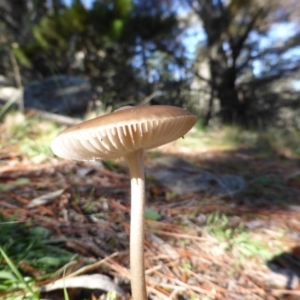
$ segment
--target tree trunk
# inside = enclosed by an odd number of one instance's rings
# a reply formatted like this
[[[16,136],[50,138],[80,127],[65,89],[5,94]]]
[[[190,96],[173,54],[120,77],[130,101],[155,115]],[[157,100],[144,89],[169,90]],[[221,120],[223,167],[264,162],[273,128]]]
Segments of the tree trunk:
[[[216,97],[219,101],[220,105],[220,110],[219,115],[223,124],[227,124],[229,125],[234,124],[245,125],[245,120],[246,112],[245,110],[246,106],[239,100],[238,93],[236,89],[236,77],[235,66],[227,66],[227,59],[223,53],[223,49],[219,48],[219,54],[215,56],[213,60],[212,58],[210,64],[211,80],[212,88]]]
[[[243,119],[241,115],[242,111],[235,88],[233,88],[225,86],[220,86],[217,91],[218,96],[220,103],[221,110],[220,111],[220,116],[223,124],[228,124],[228,125],[236,123],[240,123]]]

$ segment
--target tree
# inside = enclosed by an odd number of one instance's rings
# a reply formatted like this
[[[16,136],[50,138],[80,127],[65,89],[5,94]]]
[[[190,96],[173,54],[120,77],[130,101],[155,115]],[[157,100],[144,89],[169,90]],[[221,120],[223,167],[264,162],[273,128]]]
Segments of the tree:
[[[0,27],[1,31],[0,38],[0,55],[1,61],[0,68],[0,72],[9,78],[14,79],[12,63],[13,55],[13,51],[18,47],[19,43],[30,40],[31,36],[31,24],[35,24],[39,20],[40,16],[46,13],[47,9],[47,0],[41,0],[37,1],[33,0],[20,1],[14,0],[0,0]]]
[[[22,21],[15,20],[19,29],[15,35],[6,22],[2,23],[4,28],[11,32],[9,44],[11,50],[20,64],[24,84],[38,78],[42,78],[57,74],[83,75],[89,78],[92,83],[95,92],[105,105],[118,105],[128,103],[134,104],[159,89],[158,100],[165,103],[182,103],[186,97],[180,90],[180,86],[186,86],[185,80],[175,75],[175,70],[185,67],[180,56],[184,49],[176,38],[179,31],[175,12],[166,10],[165,3],[157,0],[139,1],[126,0],[104,1],[94,1],[90,8],[86,8],[80,0],[73,0],[70,6],[63,5],[63,1],[38,1],[39,13],[34,13],[26,6]],[[10,66],[1,64],[5,74],[10,76]],[[31,20],[33,13],[36,19],[27,27],[25,20]],[[23,28],[27,28],[26,38],[20,38]],[[23,10],[21,3],[19,7],[14,7],[18,11]]]
[[[270,104],[270,95],[262,91],[270,90],[270,86],[277,80],[281,80],[299,70],[299,56],[296,61],[294,57],[286,57],[287,52],[300,45],[300,33],[296,31],[279,45],[271,44],[267,47],[261,47],[260,41],[268,36],[273,24],[290,21],[294,17],[295,1],[272,1],[238,0],[225,1],[219,0],[187,0],[185,1],[202,23],[207,40],[199,47],[197,57],[198,63],[205,59],[209,70],[209,76],[205,78],[197,67],[194,75],[201,81],[205,81],[210,90],[210,94],[204,124],[207,125],[213,114],[213,105],[216,100],[220,108],[218,113],[223,123],[229,124],[236,123],[249,126],[256,125],[266,117],[273,117],[270,113],[277,106]],[[261,67],[257,75],[254,71],[255,63],[260,63]]]

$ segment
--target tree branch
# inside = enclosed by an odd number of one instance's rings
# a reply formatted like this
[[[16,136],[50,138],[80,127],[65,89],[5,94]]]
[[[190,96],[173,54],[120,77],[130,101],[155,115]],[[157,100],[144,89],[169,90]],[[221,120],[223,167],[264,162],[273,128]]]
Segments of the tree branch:
[[[249,22],[246,29],[242,35],[240,35],[239,40],[238,38],[237,42],[231,41],[231,44],[232,56],[234,63],[240,54],[245,42],[249,35],[251,31],[252,31],[257,20],[262,14],[263,13],[263,9],[259,9],[252,19],[251,22]]]

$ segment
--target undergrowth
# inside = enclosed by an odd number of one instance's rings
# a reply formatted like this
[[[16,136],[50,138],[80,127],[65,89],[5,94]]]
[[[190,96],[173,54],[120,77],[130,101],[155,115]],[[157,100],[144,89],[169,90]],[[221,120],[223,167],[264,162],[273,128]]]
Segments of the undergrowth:
[[[16,293],[20,293],[20,289],[26,296],[29,292],[34,299],[39,299],[33,287],[36,282],[47,279],[55,274],[58,270],[72,259],[73,254],[56,245],[52,245],[48,238],[51,234],[49,230],[34,224],[19,222],[15,222],[14,219],[8,220],[0,216],[0,243],[1,247],[0,266],[0,292],[16,291]],[[1,299],[9,299],[2,296]],[[16,294],[12,293],[10,297]]]
[[[57,125],[53,122],[47,121],[35,116],[27,116],[19,112],[13,112],[5,116],[1,125],[0,142],[0,150],[4,151],[7,149],[22,153],[27,157],[37,163],[44,161],[52,155],[52,153],[49,146],[51,141],[62,129],[62,127]]]
[[[292,128],[283,129],[273,128],[262,130],[245,130],[237,126],[224,126],[218,129],[202,128],[196,125],[194,129],[181,139],[174,142],[175,146],[188,148],[200,151],[221,150],[230,150],[239,148],[250,149],[254,149],[258,155],[263,156],[272,155],[278,153],[290,156],[300,156],[300,133],[296,130]],[[26,115],[15,111],[6,114],[2,119],[0,138],[0,150],[11,146],[15,151],[19,151],[26,156],[38,163],[44,161],[52,155],[49,145],[52,139],[61,131],[66,127],[53,123],[35,116]]]
[[[276,153],[285,154],[289,156],[300,156],[300,135],[299,131],[293,128],[288,128],[284,129],[280,128],[269,128],[262,130],[246,130],[237,126],[224,126],[218,129],[206,128],[206,129],[196,126],[184,139],[180,139],[175,142],[175,145],[180,147],[182,146],[201,151],[216,150],[230,150],[240,148],[256,150],[258,155],[265,156],[276,154]]]

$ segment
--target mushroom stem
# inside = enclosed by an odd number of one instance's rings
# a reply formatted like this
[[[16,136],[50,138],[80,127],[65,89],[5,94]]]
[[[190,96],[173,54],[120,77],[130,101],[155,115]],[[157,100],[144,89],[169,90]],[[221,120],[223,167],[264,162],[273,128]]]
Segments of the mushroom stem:
[[[144,255],[144,222],[145,196],[145,187],[144,164],[143,159],[144,153],[144,149],[140,149],[128,155],[125,158],[129,166],[131,178],[131,212],[130,235],[130,258],[131,278],[132,298],[135,300],[146,300],[147,298],[145,278]]]

